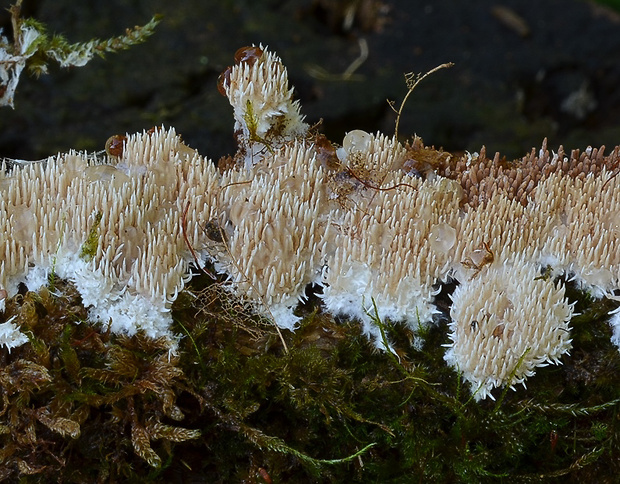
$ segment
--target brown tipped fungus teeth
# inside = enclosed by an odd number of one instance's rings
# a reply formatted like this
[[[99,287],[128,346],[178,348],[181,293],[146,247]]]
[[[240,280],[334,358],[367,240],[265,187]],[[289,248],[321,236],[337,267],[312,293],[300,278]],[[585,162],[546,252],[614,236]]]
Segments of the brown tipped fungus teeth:
[[[22,282],[33,291],[46,284],[52,272],[75,283],[92,320],[109,324],[112,332],[169,337],[172,345],[170,306],[189,279],[208,261],[227,278],[226,286],[282,328],[294,330],[300,319],[293,311],[309,283],[323,285],[323,303],[328,311],[360,318],[367,333],[381,346],[390,346],[379,329],[377,318],[405,322],[416,332],[432,323],[437,310],[432,302],[440,284],[453,277],[459,284],[452,297],[450,343],[444,358],[470,383],[477,399],[490,396],[494,387],[521,383],[547,362],[558,363],[569,350],[572,307],[565,298],[563,283],[547,276],[567,274],[594,297],[618,297],[620,277],[620,146],[605,156],[604,149],[550,153],[546,146],[513,163],[487,158],[484,151],[459,157],[424,147],[419,137],[404,146],[392,137],[355,130],[346,135],[340,149],[333,148],[327,140],[310,134],[279,58],[262,46],[242,48],[217,85],[232,104],[239,150],[218,172],[213,163],[183,144],[173,129],[116,137],[102,157],[70,152],[34,164],[5,160],[0,176],[0,311]],[[11,319],[0,324],[0,345],[11,349],[28,341]],[[620,347],[620,317],[613,316],[614,343]]]

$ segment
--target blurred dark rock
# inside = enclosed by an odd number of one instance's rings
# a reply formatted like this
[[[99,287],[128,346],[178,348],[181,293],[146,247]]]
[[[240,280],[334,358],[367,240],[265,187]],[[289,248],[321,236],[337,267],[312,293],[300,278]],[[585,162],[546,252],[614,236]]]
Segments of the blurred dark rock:
[[[213,159],[234,151],[231,108],[215,87],[219,73],[231,63],[237,47],[262,42],[281,56],[310,123],[323,119],[323,130],[331,140],[339,142],[347,131],[358,128],[393,133],[395,117],[386,100],[399,104],[406,92],[403,73],[427,71],[444,62],[455,62],[454,68],[440,71],[421,82],[405,107],[399,131],[403,140],[416,133],[428,143],[452,151],[478,151],[484,143],[489,154],[498,151],[509,158],[520,157],[548,136],[551,149],[563,144],[566,148],[620,144],[620,27],[615,16],[588,2],[577,0],[542,0],[531,5],[515,0],[464,2],[457,1],[361,0],[201,1],[167,2],[160,0],[70,2],[62,0],[24,1],[26,13],[47,24],[50,32],[62,33],[72,42],[119,35],[126,27],[145,23],[157,12],[165,17],[148,43],[71,70],[52,69],[38,80],[23,75],[15,100],[15,110],[4,108],[0,117],[0,156],[35,159],[70,149],[101,150],[110,134],[138,131],[162,124],[175,126],[188,144]],[[360,54],[360,38],[368,43],[368,57],[349,80],[339,78]],[[0,20],[5,33],[10,29],[5,11]],[[512,13],[523,25],[509,23]]]

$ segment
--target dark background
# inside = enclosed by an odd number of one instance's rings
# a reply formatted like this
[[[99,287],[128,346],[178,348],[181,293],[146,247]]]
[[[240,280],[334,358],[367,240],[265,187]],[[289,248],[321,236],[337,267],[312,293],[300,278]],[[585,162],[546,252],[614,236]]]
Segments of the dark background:
[[[174,126],[188,144],[212,159],[234,151],[232,109],[216,89],[217,75],[232,62],[237,47],[261,42],[281,55],[309,123],[323,119],[323,131],[335,142],[341,141],[345,132],[356,128],[393,133],[395,117],[386,100],[400,102],[406,93],[403,72],[424,72],[444,62],[455,62],[454,68],[442,70],[423,81],[407,103],[399,131],[403,140],[417,132],[429,144],[452,151],[478,151],[484,143],[490,153],[498,151],[509,158],[520,157],[548,137],[552,150],[562,143],[567,148],[620,144],[620,16],[586,0],[493,1],[323,0],[164,1],[154,0],[71,2],[64,0],[24,0],[23,12],[47,24],[50,33],[62,33],[73,42],[120,35],[126,27],[145,24],[155,12],[165,15],[153,36],[146,43],[79,68],[61,69],[54,65],[38,80],[23,74],[15,98],[15,110],[3,107],[0,113],[0,157],[35,159],[70,149],[101,150],[110,134],[139,131],[157,125]],[[359,38],[367,40],[370,55],[351,81],[317,79],[310,74],[317,66],[332,74],[342,73],[359,54]],[[581,89],[589,100],[581,116],[563,109],[564,100]],[[9,15],[3,9],[0,20],[5,35],[11,36]],[[511,13],[521,18],[521,24],[511,25]],[[343,27],[348,11],[353,23]],[[11,2],[1,1],[0,6],[7,9]]]

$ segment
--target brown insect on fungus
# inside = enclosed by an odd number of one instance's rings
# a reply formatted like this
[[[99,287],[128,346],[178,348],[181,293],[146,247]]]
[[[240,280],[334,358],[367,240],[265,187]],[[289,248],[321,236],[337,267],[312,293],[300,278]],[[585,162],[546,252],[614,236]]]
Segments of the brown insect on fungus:
[[[106,140],[105,149],[106,153],[111,157],[122,157],[124,149],[124,145],[126,144],[127,138],[125,135],[113,135]]]

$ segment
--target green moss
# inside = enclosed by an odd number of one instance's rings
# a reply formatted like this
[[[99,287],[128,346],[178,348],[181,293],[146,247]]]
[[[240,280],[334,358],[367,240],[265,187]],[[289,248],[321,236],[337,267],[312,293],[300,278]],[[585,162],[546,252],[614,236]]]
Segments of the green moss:
[[[254,111],[253,105],[250,100],[247,100],[246,105],[246,110],[244,113],[243,118],[245,122],[249,132],[249,141],[259,143],[265,146],[269,152],[273,153],[273,149],[270,142],[266,139],[258,134],[258,118]]]
[[[87,260],[91,260],[96,254],[99,241],[99,227],[102,217],[102,212],[97,212],[95,216],[95,220],[86,240],[82,246],[80,252],[80,258]]]
[[[620,11],[620,1],[618,0],[596,0],[596,3],[609,6],[615,10]]]
[[[578,303],[582,316],[574,318],[574,349],[561,366],[541,368],[528,382],[528,389],[509,390],[496,401],[475,402],[457,374],[444,363],[442,345],[447,342],[445,321],[428,329],[422,350],[412,349],[410,328],[377,319],[395,354],[375,350],[355,321],[336,321],[313,303],[301,308],[302,325],[295,333],[283,332],[287,352],[270,322],[255,316],[207,276],[196,278],[174,305],[174,331],[182,335],[176,356],[169,354],[164,343],[138,335],[131,338],[109,335],[106,328],[80,323],[86,314],[73,287],[57,280],[59,298],[44,290],[9,300],[7,310],[29,334],[31,343],[4,353],[0,380],[5,401],[0,417],[0,456],[7,480],[79,482],[101,480],[138,480],[142,482],[165,482],[173,479],[221,482],[265,482],[263,475],[277,482],[553,482],[560,478],[573,483],[611,478],[618,474],[620,432],[617,425],[620,394],[617,379],[620,362],[617,349],[609,342],[609,327],[597,302],[581,297]]]
[[[13,27],[13,42],[12,46],[3,36],[3,50],[14,56],[18,59],[23,56],[23,61],[28,71],[37,77],[48,72],[49,61],[55,61],[63,67],[72,67],[85,65],[96,55],[104,57],[106,53],[113,53],[130,48],[132,46],[143,42],[154,33],[155,28],[161,20],[161,16],[156,15],[147,23],[143,26],[136,26],[130,29],[126,29],[125,34],[104,40],[95,39],[81,43],[69,43],[64,36],[60,35],[49,36],[45,25],[34,19],[21,17],[21,5],[23,1],[19,0],[8,9]],[[3,89],[0,95],[0,105],[8,105],[13,106],[13,96],[15,88],[9,85],[9,89]],[[3,79],[8,76],[5,66],[3,66]]]

